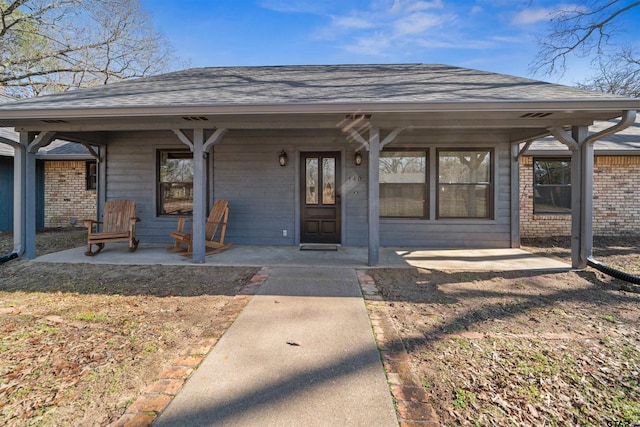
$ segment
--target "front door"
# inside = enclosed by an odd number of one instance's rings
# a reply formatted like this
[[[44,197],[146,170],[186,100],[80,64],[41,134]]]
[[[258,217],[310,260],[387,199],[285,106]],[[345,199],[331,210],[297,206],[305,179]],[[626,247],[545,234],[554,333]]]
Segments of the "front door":
[[[340,152],[320,152],[318,153],[301,153],[301,232],[301,243],[318,243],[337,244],[341,242],[341,229],[340,220],[341,210],[340,203],[341,199],[340,192]]]

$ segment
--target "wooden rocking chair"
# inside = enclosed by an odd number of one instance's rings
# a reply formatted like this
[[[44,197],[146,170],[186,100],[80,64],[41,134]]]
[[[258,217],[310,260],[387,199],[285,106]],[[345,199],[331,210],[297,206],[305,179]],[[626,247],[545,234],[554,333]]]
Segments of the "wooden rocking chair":
[[[224,251],[232,245],[229,243],[225,244],[224,241],[226,230],[228,215],[228,200],[220,200],[214,201],[214,205],[206,221],[205,234],[205,242],[206,256]],[[180,252],[184,256],[190,256],[193,252],[193,238],[192,233],[185,233],[185,223],[190,219],[182,218],[178,218],[178,223],[177,230],[169,234],[175,241],[174,246],[167,249],[171,251]],[[219,238],[216,241],[217,228],[220,228]]]
[[[136,216],[136,209],[135,202],[130,200],[113,200],[105,202],[104,209],[103,221],[85,220],[84,223],[88,230],[88,235],[86,256],[93,256],[99,253],[104,247],[105,243],[121,241],[129,241],[129,252],[133,252],[137,249],[139,242],[135,237],[135,226],[136,222],[141,221]],[[103,224],[102,232],[97,232],[96,224]],[[98,250],[92,251],[92,245],[96,245]]]

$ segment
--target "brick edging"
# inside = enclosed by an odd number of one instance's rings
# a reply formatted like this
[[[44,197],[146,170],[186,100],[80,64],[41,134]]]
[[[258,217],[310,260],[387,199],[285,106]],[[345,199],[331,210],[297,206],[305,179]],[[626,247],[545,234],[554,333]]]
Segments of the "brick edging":
[[[413,427],[440,426],[439,418],[429,401],[429,397],[412,369],[410,357],[396,328],[387,311],[384,299],[376,287],[374,279],[363,270],[357,270],[358,280],[362,290],[374,335],[395,404],[398,421],[401,427]]]
[[[221,325],[210,331],[210,337],[194,339],[172,362],[170,366],[165,369],[159,374],[158,379],[148,386],[138,398],[126,409],[124,414],[116,421],[108,425],[108,427],[145,427],[150,425],[165,409],[182,388],[187,379],[191,376],[218,341],[235,320],[242,310],[266,280],[270,271],[269,267],[264,267],[251,278],[248,284],[244,285],[233,298],[222,310],[218,316],[224,319]]]

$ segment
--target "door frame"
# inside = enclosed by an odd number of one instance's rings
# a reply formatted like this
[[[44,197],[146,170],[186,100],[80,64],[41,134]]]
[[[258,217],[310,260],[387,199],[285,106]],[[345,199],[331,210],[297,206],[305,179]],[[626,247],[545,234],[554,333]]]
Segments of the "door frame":
[[[296,224],[295,231],[295,240],[296,244],[302,244],[302,174],[304,171],[304,166],[302,162],[302,156],[308,154],[334,154],[339,157],[339,167],[335,169],[339,175],[339,179],[336,183],[336,190],[338,195],[340,195],[340,205],[336,215],[339,228],[340,242],[334,244],[339,246],[345,243],[346,237],[344,233],[345,227],[346,192],[344,191],[346,176],[345,148],[341,146],[325,146],[321,148],[307,147],[296,147],[295,152],[295,207],[294,212]]]

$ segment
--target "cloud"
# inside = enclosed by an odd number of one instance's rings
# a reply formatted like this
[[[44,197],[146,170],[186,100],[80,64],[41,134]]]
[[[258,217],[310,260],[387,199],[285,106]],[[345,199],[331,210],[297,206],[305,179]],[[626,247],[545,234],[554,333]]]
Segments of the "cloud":
[[[562,10],[576,11],[581,10],[585,11],[587,9],[583,6],[578,4],[557,4],[551,7],[526,8],[512,15],[510,23],[513,26],[519,26],[536,24],[541,22],[548,21],[558,12]]]
[[[356,16],[349,16],[343,17],[337,16],[339,17],[332,17],[332,26],[335,28],[339,28],[347,30],[350,29],[360,30],[375,27],[375,23],[365,18],[360,17]]]
[[[497,42],[470,32],[470,12],[477,14],[485,12],[480,6],[461,5],[452,1],[436,0],[358,0],[351,2],[332,0],[260,0],[260,5],[271,10],[287,13],[304,13],[317,15],[323,24],[311,30],[311,37],[317,40],[333,42],[339,49],[364,56],[385,58],[396,57],[402,52],[419,52],[422,56],[427,50],[443,49],[491,49]]]
[[[549,8],[531,8],[529,9],[525,9],[521,11],[514,14],[511,20],[511,24],[516,26],[536,24],[536,23],[549,20],[552,14],[555,9]]]
[[[394,0],[392,5],[390,9],[392,13],[395,12],[415,12],[427,10],[432,9],[444,9],[444,4],[442,0],[426,1],[398,0]]]
[[[333,2],[327,0],[323,1],[305,0],[261,0],[257,3],[260,7],[277,12],[286,13],[297,13],[320,14],[325,13],[328,7],[331,7]]]
[[[394,38],[425,33],[426,32],[431,29],[436,28],[441,25],[443,20],[441,16],[431,14],[419,13],[415,13],[406,16],[401,19],[399,19],[392,23]]]
[[[372,34],[365,37],[356,37],[349,43],[341,45],[343,49],[348,52],[360,55],[383,57],[388,56],[387,52],[390,52],[391,42],[385,35],[377,33],[379,34]]]
[[[373,56],[387,56],[385,52],[400,46],[419,46],[419,40],[431,33],[436,33],[447,23],[455,20],[455,16],[444,8],[442,0],[427,1],[405,0],[374,0],[364,7],[353,10],[342,11],[331,14],[331,19],[328,25],[317,30],[314,34],[316,38],[326,40],[340,40],[342,48],[350,52],[356,52]]]

